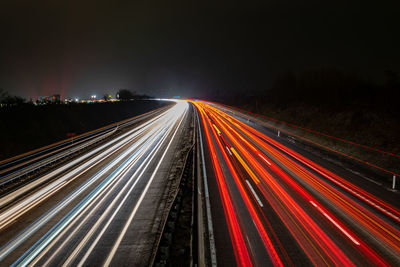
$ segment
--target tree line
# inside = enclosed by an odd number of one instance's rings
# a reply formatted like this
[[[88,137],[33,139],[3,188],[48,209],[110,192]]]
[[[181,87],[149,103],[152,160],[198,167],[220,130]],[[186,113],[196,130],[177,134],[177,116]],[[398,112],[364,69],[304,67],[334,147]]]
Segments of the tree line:
[[[6,90],[0,88],[0,105],[3,106],[18,106],[24,104],[33,104],[32,100],[28,101],[24,98],[22,97],[9,94]],[[122,100],[120,101],[138,100],[149,99],[153,97],[143,94],[138,94],[128,89],[120,89],[117,94],[117,99]],[[104,94],[103,99],[106,101],[110,100],[109,99],[108,94]],[[62,102],[57,102],[60,103]]]
[[[1,88],[0,89],[0,105],[3,106],[9,106],[20,105],[26,103],[26,100],[23,98],[19,96],[10,95],[8,92]]]
[[[339,110],[345,109],[360,108],[378,110],[383,112],[394,113],[398,112],[398,101],[400,98],[400,78],[398,73],[390,70],[385,71],[384,76],[384,81],[379,83],[356,74],[344,72],[336,69],[315,69],[296,73],[291,71],[287,71],[277,75],[272,84],[264,89],[257,92],[252,92],[248,90],[243,90],[239,93],[215,96],[210,98],[219,101],[227,103],[232,105],[241,106],[259,107],[267,105],[279,108],[285,108],[297,106],[314,106],[319,108]]]

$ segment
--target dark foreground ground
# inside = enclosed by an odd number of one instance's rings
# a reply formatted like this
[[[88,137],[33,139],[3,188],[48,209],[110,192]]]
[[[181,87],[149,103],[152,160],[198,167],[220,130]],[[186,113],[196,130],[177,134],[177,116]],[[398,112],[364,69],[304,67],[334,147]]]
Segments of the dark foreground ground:
[[[14,107],[0,109],[1,126],[0,137],[0,160],[8,158],[67,138],[67,133],[74,133],[78,135],[85,132],[102,127],[108,124],[123,120],[149,111],[167,105],[167,102],[148,100],[137,100],[135,101],[108,103],[86,104],[54,105],[37,106],[29,105],[25,105]]]

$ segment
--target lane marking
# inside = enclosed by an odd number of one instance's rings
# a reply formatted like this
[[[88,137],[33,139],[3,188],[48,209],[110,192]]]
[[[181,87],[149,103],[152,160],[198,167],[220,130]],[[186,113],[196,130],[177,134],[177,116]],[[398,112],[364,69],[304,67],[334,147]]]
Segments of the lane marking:
[[[208,231],[210,248],[211,266],[216,267],[217,265],[216,252],[216,248],[215,244],[213,227],[209,196],[207,177],[205,166],[204,150],[203,146],[203,142],[200,124],[200,120],[198,112],[196,111],[198,126],[199,132],[200,146],[202,162],[203,179],[204,185],[205,199],[205,203],[207,215],[207,219]]]
[[[75,266],[83,266],[85,262],[90,255],[97,244],[116,216],[119,211],[122,207],[133,190],[136,186],[140,179],[140,177],[134,179],[137,175],[137,173],[141,171],[143,167],[150,157],[152,155],[157,152],[158,144],[143,161],[143,163],[139,166],[135,172],[130,178],[129,180],[110,204],[108,208],[103,213],[96,223],[81,242],[75,249],[74,253],[72,253],[70,257],[71,259],[64,262],[63,266],[69,266],[70,264],[82,250],[83,247],[87,244],[89,239],[93,236],[94,232],[99,228],[100,224],[107,220],[106,218],[112,210],[114,211],[100,231],[97,235],[96,239],[92,242],[90,247],[86,251],[85,255],[81,258],[79,263]],[[120,199],[123,193],[125,194],[124,198]],[[117,200],[121,201],[117,207]],[[128,192],[127,190],[128,186],[130,186]],[[148,164],[147,165],[143,168],[147,168]],[[130,183],[134,180],[133,184]],[[143,156],[143,152],[141,156]],[[89,217],[91,217],[89,213]]]
[[[280,147],[276,145],[279,149],[287,153],[292,157],[320,174],[329,180],[335,183],[354,195],[358,197],[372,206],[399,222],[400,222],[400,217],[396,215],[392,212],[381,206],[377,204],[372,200],[365,196],[363,192],[361,190],[362,195],[346,185],[341,182],[333,176],[326,172],[326,171],[330,172],[329,171],[324,169],[319,166],[314,167],[313,165],[293,154],[293,152],[287,151]]]
[[[258,153],[258,157],[259,155],[267,164],[271,166],[271,164],[262,154]]]
[[[354,244],[359,245],[361,244],[351,235],[344,229],[331,217],[316,204],[312,201],[309,202],[319,211],[333,224],[343,233],[344,233]]]
[[[101,146],[74,160],[47,174],[19,189],[1,198],[0,199],[0,207],[3,207],[20,197],[27,194],[27,192],[50,179],[60,174],[66,170],[73,169],[68,174],[50,184],[46,188],[42,188],[41,192],[52,186],[59,183],[63,179],[67,179],[82,170],[86,171],[86,168],[90,168],[94,166],[94,163],[105,157],[113,151],[124,145],[128,140],[123,140],[128,138],[131,140],[145,131],[151,126],[150,122],[156,121],[153,119],[141,125]],[[18,207],[12,206],[5,212],[0,215],[0,221],[9,216],[5,213],[14,214],[16,210],[21,210]],[[21,200],[19,205],[25,205],[31,203],[36,196],[31,196]],[[96,158],[92,158],[91,160],[77,167],[77,164],[82,162],[104,149],[101,155],[97,155]],[[156,117],[157,121],[160,117]]]
[[[54,226],[40,239],[18,259],[13,265],[16,266],[25,266],[31,263],[31,262],[51,241],[60,233],[66,228],[69,223],[73,221],[78,214],[81,214],[81,211],[85,209],[92,200],[101,193],[101,190],[107,187],[112,184],[115,180],[115,178],[119,173],[124,171],[125,164],[123,163],[115,170],[102,182],[92,191],[76,206]],[[136,152],[125,161],[128,162],[131,158],[135,157]],[[65,207],[62,202],[61,205],[58,209]],[[102,175],[103,171],[97,175]],[[130,154],[127,150],[126,154]],[[132,147],[136,146],[134,144]],[[118,160],[113,160],[116,162]]]
[[[246,178],[246,183],[247,183],[252,193],[261,207],[263,207],[263,205],[261,201],[253,188],[248,180]]]
[[[151,138],[148,141],[144,142],[141,146],[132,156],[132,160],[125,161],[126,163],[121,164],[121,170],[115,173],[116,177],[109,185],[108,187],[103,188],[101,193],[93,199],[89,205],[75,218],[73,222],[68,225],[52,242],[29,264],[33,266],[53,247],[56,242],[63,237],[70,228],[74,227],[75,230],[66,237],[63,238],[64,239],[63,243],[59,245],[56,251],[52,253],[52,254],[42,266],[48,266],[53,259],[58,253],[62,250],[66,243],[70,241],[72,236],[76,234],[77,231],[81,229],[82,225],[96,212],[105,200],[111,193],[119,184],[123,177],[129,171],[133,165],[137,163],[139,159],[143,156],[146,151],[145,147],[147,143],[153,142]],[[107,215],[107,210],[106,210],[101,217],[92,228],[91,231],[97,230],[96,225],[102,222],[101,218]],[[79,219],[84,216],[85,216],[81,222],[76,227],[75,225]],[[125,188],[131,181],[132,178],[130,178],[129,182],[126,184],[119,194],[121,194]],[[110,205],[107,209],[109,209],[114,205],[110,204]],[[117,199],[116,197],[112,203],[114,203]],[[84,239],[85,240],[88,235],[87,233]],[[96,205],[93,207],[94,203]],[[71,253],[70,258],[73,253]]]
[[[187,113],[187,105],[182,116],[181,114],[181,119],[166,148],[153,172],[139,198],[133,210],[125,224],[116,241],[113,246],[111,251],[108,256],[103,266],[110,266],[112,260],[119,247],[121,242],[127,231],[133,219],[149,188],[162,163],[164,158],[168,152],[169,148],[174,140],[177,133]],[[167,136],[165,136],[161,142],[162,143],[165,141]],[[150,160],[148,164],[150,163],[155,155],[155,153]],[[147,165],[145,170],[144,169],[140,176],[141,178],[143,172],[147,169]],[[169,131],[167,135],[169,135],[171,131]],[[159,149],[162,146],[160,145]]]
[[[134,147],[140,146],[138,144],[134,144],[104,167],[88,180],[79,187],[73,191],[67,196],[58,203],[50,210],[45,213],[37,220],[31,224],[21,232],[12,240],[4,246],[0,248],[0,261],[23,242],[27,239],[61,210],[78,196],[95,181],[102,175],[108,171],[112,166],[118,162],[127,155],[129,155],[131,150],[134,150]],[[118,142],[122,143],[124,141],[123,138],[129,138],[133,135],[138,135],[138,132],[144,132],[146,128],[150,128],[151,124],[146,122],[146,123],[119,137],[114,140],[110,141],[109,144],[117,143],[110,147],[104,152],[110,153],[114,152],[107,152],[115,148],[119,149],[120,144]],[[17,261],[23,258],[30,253],[33,248],[32,247],[22,255]],[[40,243],[45,237],[44,235],[34,246]],[[161,118],[159,116],[155,118],[158,120]],[[55,229],[59,223],[51,229]],[[152,123],[156,120],[152,119],[151,121]],[[163,114],[165,117],[167,113]],[[143,135],[141,139],[145,138]],[[82,172],[77,175],[83,174]],[[97,156],[103,156],[101,154]],[[73,173],[76,169],[72,171]],[[92,152],[88,153],[91,154]],[[3,216],[4,214],[0,215]]]

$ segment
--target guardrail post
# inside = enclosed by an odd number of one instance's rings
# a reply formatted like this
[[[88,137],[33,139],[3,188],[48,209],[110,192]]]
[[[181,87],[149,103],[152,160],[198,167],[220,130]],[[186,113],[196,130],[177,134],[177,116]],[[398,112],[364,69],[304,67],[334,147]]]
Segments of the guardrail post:
[[[395,190],[396,180],[396,175],[393,175],[393,178],[392,189]]]
[[[280,137],[280,131],[278,130],[277,136]]]

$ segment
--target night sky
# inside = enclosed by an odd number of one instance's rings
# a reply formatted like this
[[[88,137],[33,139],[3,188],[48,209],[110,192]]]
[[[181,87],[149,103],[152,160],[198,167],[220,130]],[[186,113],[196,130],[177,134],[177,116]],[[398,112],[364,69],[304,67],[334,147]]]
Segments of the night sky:
[[[40,0],[32,1],[2,0],[0,4],[0,87],[12,94],[21,95],[27,98],[60,93],[64,97],[86,97],[91,94],[115,93],[118,88],[127,88],[133,91],[161,97],[179,95],[186,97],[204,97],[218,90],[223,94],[242,91],[255,92],[268,88],[277,74],[288,70],[299,71],[324,67],[331,67],[360,74],[371,79],[380,79],[386,69],[400,71],[400,16],[396,1],[328,1],[272,0],[235,2],[231,1],[150,1],[74,1]]]

